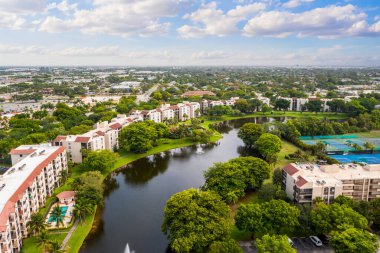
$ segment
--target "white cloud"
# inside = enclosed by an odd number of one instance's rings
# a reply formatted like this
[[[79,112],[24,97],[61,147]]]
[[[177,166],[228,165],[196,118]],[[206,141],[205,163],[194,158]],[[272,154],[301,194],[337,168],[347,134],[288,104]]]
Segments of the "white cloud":
[[[282,7],[289,8],[295,8],[303,4],[304,3],[309,3],[315,1],[313,0],[290,0],[282,5],[284,6]]]
[[[104,46],[102,47],[75,47],[65,48],[65,49],[54,52],[53,54],[55,54],[63,56],[116,56],[120,55],[120,52],[119,47],[115,46]]]
[[[375,23],[369,27],[369,31],[372,32],[376,33],[380,33],[380,21],[379,21]]]
[[[72,29],[77,29],[86,34],[106,34],[127,37],[133,34],[139,34],[143,36],[154,34],[163,34],[167,32],[169,26],[169,22],[161,22],[160,19],[166,17],[172,17],[176,15],[179,7],[185,0],[131,0],[127,1],[117,0],[95,0],[93,3],[94,5],[92,9],[84,9],[76,10],[71,18],[61,19],[49,15],[41,25],[40,31],[51,32],[63,32]]]
[[[24,28],[29,28],[30,26],[27,21],[26,18],[27,15],[34,15],[39,12],[43,11],[44,7],[45,7],[46,1],[42,0],[0,0],[0,29],[4,29],[17,30]]]
[[[365,13],[360,11],[354,5],[336,6],[333,5],[322,8],[317,8],[312,10],[299,13],[294,13],[286,11],[273,11],[262,13],[248,21],[243,30],[244,35],[249,36],[262,36],[283,37],[287,37],[291,35],[295,35],[300,37],[309,36],[315,36],[321,38],[335,38],[343,36],[366,36],[370,32],[376,32],[375,28],[368,30],[368,26],[366,22],[367,17]]]
[[[194,12],[185,15],[184,18],[192,21],[195,25],[185,25],[177,29],[177,31],[182,38],[194,38],[201,37],[207,35],[225,36],[233,33],[238,31],[236,26],[238,22],[245,20],[250,14],[256,13],[265,9],[266,5],[263,3],[255,3],[244,5],[239,5],[225,13],[220,9],[219,10],[216,2],[211,2],[207,4],[202,4],[201,8]]]
[[[46,11],[48,11],[56,9],[66,14],[69,14],[74,11],[77,10],[78,6],[78,4],[77,3],[69,4],[70,3],[66,0],[64,0],[59,3],[55,2],[54,2],[50,4],[46,7]]]

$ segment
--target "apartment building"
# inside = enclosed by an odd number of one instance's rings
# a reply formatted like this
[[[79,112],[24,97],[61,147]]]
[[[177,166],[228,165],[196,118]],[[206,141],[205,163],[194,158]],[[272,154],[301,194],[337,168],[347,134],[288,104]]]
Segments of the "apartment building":
[[[4,174],[0,176],[0,253],[11,253],[20,252],[22,245],[22,240],[28,236],[27,227],[26,225],[32,214],[38,211],[40,207],[44,205],[47,197],[51,196],[55,188],[60,185],[60,172],[67,169],[66,150],[62,147],[55,147],[48,144],[42,144],[40,145],[22,145],[10,152],[12,159],[12,167]]]
[[[234,106],[236,101],[239,100],[239,97],[233,97],[228,100],[215,100],[217,101],[211,100],[207,100],[203,99],[201,102],[201,107],[200,107],[203,113],[205,110],[205,109],[214,107],[215,106]]]
[[[143,120],[142,116],[135,115],[127,117],[125,114],[120,114],[109,122],[105,121],[104,122],[100,122],[94,125],[94,129],[86,133],[78,135],[57,136],[53,142],[53,146],[62,146],[66,148],[68,157],[69,160],[75,163],[81,163],[83,160],[83,156],[82,151],[83,149],[91,151],[104,150],[110,150],[112,151],[119,148],[119,136],[121,129],[133,122]]]
[[[291,103],[290,104],[288,110],[291,111],[306,111],[306,103],[313,100],[319,100],[322,102],[322,106],[321,111],[322,111],[326,112],[330,110],[329,106],[327,104],[328,101],[331,101],[331,99],[322,99],[315,97],[311,97],[307,98],[281,98],[287,100]]]
[[[370,201],[380,197],[380,164],[339,164],[329,165],[303,164],[291,163],[283,168],[283,188],[287,194],[294,202],[301,203],[311,203],[315,198],[320,197],[325,203],[332,203],[337,196],[342,195],[358,200]]]

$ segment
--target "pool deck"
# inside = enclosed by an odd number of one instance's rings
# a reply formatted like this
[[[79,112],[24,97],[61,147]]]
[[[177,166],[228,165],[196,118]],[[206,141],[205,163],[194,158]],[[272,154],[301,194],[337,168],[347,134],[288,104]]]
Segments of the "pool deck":
[[[48,213],[45,218],[45,222],[48,226],[48,229],[53,229],[58,228],[57,225],[57,223],[55,221],[49,222],[50,215],[52,211],[57,205],[60,207],[67,207],[66,213],[65,214],[63,228],[67,228],[70,224],[72,220],[73,216],[75,201],[65,204],[63,204],[58,202],[52,205]]]

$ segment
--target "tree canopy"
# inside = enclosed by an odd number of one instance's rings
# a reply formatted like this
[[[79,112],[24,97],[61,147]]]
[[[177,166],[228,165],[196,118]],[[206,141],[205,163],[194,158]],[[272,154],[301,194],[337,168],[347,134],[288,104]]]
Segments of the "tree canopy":
[[[330,243],[334,249],[338,252],[345,253],[355,253],[359,252],[364,253],[373,253],[377,252],[378,248],[378,240],[376,235],[371,234],[367,231],[351,227],[350,227],[343,231],[334,231],[331,236]]]
[[[81,165],[81,167],[88,171],[98,171],[103,172],[110,168],[115,164],[116,160],[119,156],[118,154],[113,152],[109,150],[101,150],[99,151],[94,151],[88,152]]]
[[[265,132],[263,126],[260,124],[251,123],[247,123],[240,127],[240,128],[238,132],[238,137],[242,139],[246,146],[253,146],[255,143],[264,132]]]
[[[296,250],[289,244],[287,236],[279,235],[270,235],[266,234],[260,239],[261,238],[256,239],[256,243],[257,251],[259,253],[275,253],[279,252],[284,253],[296,253]]]
[[[277,136],[269,133],[263,133],[255,143],[255,147],[259,152],[265,159],[267,162],[271,163],[277,160],[277,156],[280,151],[281,151],[282,145],[281,139]]]
[[[236,158],[224,163],[216,163],[204,173],[205,183],[202,189],[216,191],[226,203],[235,203],[239,198],[244,196],[247,190],[254,190],[260,188],[265,179],[269,178],[270,172],[269,165],[264,161],[258,158],[252,157],[244,157],[240,158]]]
[[[260,233],[281,234],[286,233],[290,231],[300,224],[299,223],[298,219],[300,212],[297,208],[282,200],[272,200],[259,204],[242,204],[238,209],[236,217],[235,216],[236,226],[241,230],[253,233]]]
[[[175,194],[168,199],[164,212],[164,220],[162,226],[162,231],[167,235],[170,242],[170,248],[175,252],[203,252],[209,248],[214,241],[224,241],[227,237],[229,228],[228,224],[229,208],[221,199],[219,195],[210,191],[201,191],[193,188]]]

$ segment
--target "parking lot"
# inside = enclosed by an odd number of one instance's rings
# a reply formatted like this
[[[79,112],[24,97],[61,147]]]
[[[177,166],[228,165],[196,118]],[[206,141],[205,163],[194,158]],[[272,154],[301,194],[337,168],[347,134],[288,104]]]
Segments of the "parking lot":
[[[292,238],[292,240],[294,243],[294,248],[298,249],[297,250],[297,252],[304,253],[327,253],[334,252],[330,246],[325,243],[321,246],[319,247],[315,246],[309,238]]]
[[[320,247],[315,246],[311,241],[309,238],[291,238],[294,243],[294,248],[300,253],[330,253],[334,252],[330,246],[325,243]],[[257,251],[254,247],[251,242],[239,242],[239,244],[244,251],[246,253],[254,253]]]

